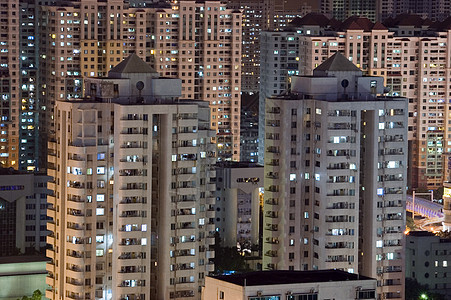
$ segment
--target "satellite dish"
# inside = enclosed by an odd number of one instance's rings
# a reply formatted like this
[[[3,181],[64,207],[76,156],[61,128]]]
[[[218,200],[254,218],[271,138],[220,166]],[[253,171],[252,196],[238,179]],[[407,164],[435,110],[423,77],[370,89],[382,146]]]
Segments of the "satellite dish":
[[[140,91],[144,88],[144,83],[142,81],[138,81],[136,84],[136,88]]]
[[[348,87],[349,83],[350,82],[346,79],[343,79],[341,82],[341,86],[344,88]]]

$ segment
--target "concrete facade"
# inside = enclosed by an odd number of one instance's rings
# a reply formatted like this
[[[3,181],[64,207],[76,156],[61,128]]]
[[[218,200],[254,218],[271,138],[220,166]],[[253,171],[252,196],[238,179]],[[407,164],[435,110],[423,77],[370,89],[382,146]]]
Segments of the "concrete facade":
[[[69,2],[41,6],[41,12],[39,16],[40,32],[39,38],[40,58],[40,96],[42,115],[40,122],[42,139],[46,141],[55,130],[53,122],[55,101],[81,99],[85,78],[106,76],[107,72],[133,52],[157,70],[162,77],[180,78],[182,82],[182,98],[209,101],[212,119],[210,126],[218,132],[214,139],[218,147],[217,154],[223,160],[240,160],[240,103],[241,81],[241,12],[226,8],[225,4],[215,1],[182,1],[174,5],[158,3],[145,7],[131,7],[122,0],[112,0],[101,2],[84,0],[80,2]],[[44,144],[41,150],[45,157],[47,149]]]
[[[339,53],[327,60],[314,71],[314,76],[293,77],[291,94],[266,99],[265,142],[265,187],[263,249],[263,268],[281,270],[285,269],[300,270],[337,268],[378,279],[378,296],[388,298],[404,298],[404,251],[405,206],[407,169],[406,163],[407,153],[407,100],[403,98],[375,97],[383,92],[383,77],[362,77],[362,72]]]
[[[384,77],[387,96],[404,97],[409,98],[409,118],[408,122],[409,148],[409,172],[408,185],[412,188],[438,189],[442,185],[451,171],[447,162],[451,147],[448,120],[449,116],[445,111],[449,88],[445,83],[449,81],[448,62],[445,56],[450,52],[449,43],[450,36],[448,23],[434,23],[429,20],[424,20],[417,16],[405,15],[389,20],[384,24],[371,22],[368,18],[351,17],[340,23],[318,16],[308,15],[293,23],[292,28],[283,34],[287,36],[291,35],[298,41],[296,61],[296,67],[300,75],[310,76],[315,68],[336,52],[340,52],[368,75]],[[261,75],[262,88],[260,98],[260,119],[265,113],[261,107],[265,97],[282,93],[289,88],[286,66],[275,60],[274,51],[280,52],[279,46],[280,32],[262,32]],[[259,142],[262,143],[263,131],[264,126],[260,125]],[[262,156],[263,147],[259,147],[259,155]],[[265,52],[269,59],[265,62]],[[266,36],[268,44],[263,43]]]
[[[260,205],[261,192],[263,188],[263,167],[248,163],[228,163],[226,164],[218,164],[216,172],[217,180],[217,191],[216,214],[215,224],[219,231],[224,246],[231,247],[235,247],[239,242],[241,249],[245,248],[249,249],[253,245],[259,245],[259,241]]]
[[[451,261],[450,257],[451,251],[451,239],[447,238],[442,238],[429,232],[422,232],[410,231],[406,237],[406,278],[411,278],[417,280],[420,284],[427,285],[430,291],[436,292],[445,295],[445,297],[451,297],[451,284],[449,278],[449,272]]]
[[[49,192],[47,189],[47,183],[51,178],[41,174],[30,174],[13,171],[12,169],[0,169],[0,218],[2,219],[0,236],[2,241],[0,245],[0,256],[6,256],[39,252],[44,253],[46,246],[46,236],[48,232],[46,228],[47,220],[47,196]]]
[[[76,299],[199,299],[204,277],[214,270],[214,209],[215,145],[211,142],[215,132],[209,129],[209,103],[191,100],[183,101],[175,97],[181,86],[180,79],[173,79],[166,94],[155,95],[152,82],[160,79],[158,74],[133,54],[109,72],[109,78],[86,80],[86,98],[82,101],[58,101],[55,109],[57,132],[54,140],[49,141],[49,175],[55,177],[48,187],[55,192],[48,202],[54,206],[48,211],[54,222],[48,224],[51,233],[47,241],[50,246],[47,254],[51,261],[47,266],[48,273],[47,282],[52,288],[46,291],[46,296],[51,299],[69,298]]]

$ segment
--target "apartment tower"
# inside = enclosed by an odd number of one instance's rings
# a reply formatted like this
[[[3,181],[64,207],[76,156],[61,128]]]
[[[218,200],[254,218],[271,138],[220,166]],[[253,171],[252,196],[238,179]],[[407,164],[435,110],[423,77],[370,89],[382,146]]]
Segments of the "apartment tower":
[[[210,125],[217,133],[215,140],[217,147],[217,155],[220,160],[231,160],[238,161],[240,157],[240,126],[241,68],[242,18],[241,11],[234,9],[228,9],[225,4],[218,1],[193,1],[183,0],[167,8],[151,9],[154,22],[151,45],[152,65],[162,76],[182,78],[182,97],[188,99],[209,101],[211,109],[211,121]]]
[[[404,255],[403,251],[405,220],[405,205],[407,166],[407,98],[376,96],[384,93],[383,77],[364,77],[359,69],[341,54],[336,53],[315,69],[312,76],[293,77],[291,94],[266,99],[264,184],[265,192],[263,230],[263,269],[300,270],[336,268],[378,279],[379,298],[404,298]]]
[[[4,167],[12,167],[18,170],[19,150],[19,132],[20,104],[19,100],[20,96],[19,81],[20,83],[19,54],[19,43],[20,30],[19,17],[19,1],[15,0],[11,1],[7,0],[0,1],[1,12],[0,25],[1,29],[0,54],[0,117],[0,164]]]
[[[82,95],[83,82],[87,77],[106,76],[108,71],[125,58],[134,53],[158,71],[161,76],[182,79],[182,97],[191,100],[204,100],[210,103],[212,120],[210,125],[218,132],[214,140],[218,148],[216,152],[221,160],[239,160],[241,69],[241,11],[229,9],[220,1],[181,1],[172,5],[165,3],[150,4],[145,7],[133,7],[121,0],[95,1],[83,0],[79,2],[72,2],[43,5],[39,14],[40,26],[40,93],[43,117],[40,123],[43,141],[48,138],[47,133],[51,136],[55,130],[53,108],[55,101],[79,99]],[[45,166],[45,160],[40,163]]]
[[[49,250],[47,254],[51,261],[47,266],[48,273],[47,282],[51,287],[46,293],[46,297],[53,299],[69,298],[74,299],[199,299],[204,276],[213,271],[214,211],[215,146],[211,141],[214,133],[209,126],[209,108],[207,102],[179,100],[182,86],[180,80],[163,78],[136,55],[131,55],[109,72],[108,78],[90,78],[85,81],[85,98],[74,101],[65,100],[56,102],[55,111],[56,137],[49,142],[49,175],[55,178],[48,186],[53,192],[48,201],[54,206],[47,213],[54,220],[47,225],[51,233],[48,237]]]
[[[446,71],[449,65],[445,55],[450,52],[450,22],[435,23],[410,14],[387,20],[384,24],[371,22],[368,18],[353,17],[341,22],[317,16],[308,15],[292,23],[291,32],[294,38],[299,40],[297,62],[300,75],[311,75],[314,69],[336,52],[340,52],[364,72],[365,74],[384,77],[386,86],[390,89],[387,95],[397,97],[405,97],[409,99],[409,118],[408,122],[409,146],[409,164],[408,185],[412,188],[436,189],[441,187],[450,171],[446,162],[451,151],[451,139],[450,127],[446,126],[449,121],[445,103],[449,93],[449,86],[445,84],[449,79],[450,74]],[[268,90],[266,97],[280,93],[282,88],[270,90],[274,87],[286,87],[288,70],[280,61],[276,61],[272,53],[280,53],[280,32],[262,32],[262,38],[267,37],[267,43],[262,43],[261,58],[261,73],[262,91]],[[260,103],[266,99],[261,97]],[[265,129],[261,126],[259,132]],[[263,131],[259,136],[264,136]]]

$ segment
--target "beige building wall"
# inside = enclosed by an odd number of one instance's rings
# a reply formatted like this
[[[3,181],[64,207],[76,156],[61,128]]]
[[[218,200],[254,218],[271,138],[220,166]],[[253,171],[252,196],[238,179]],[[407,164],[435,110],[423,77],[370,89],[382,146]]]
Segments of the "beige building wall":
[[[52,288],[46,291],[47,298],[104,299],[199,299],[204,277],[214,270],[213,260],[214,254],[214,210],[208,209],[214,205],[215,147],[211,140],[214,133],[209,127],[209,103],[178,100],[180,80],[163,79],[134,54],[108,74],[109,78],[94,78],[86,80],[86,98],[82,101],[58,101],[56,105],[56,130],[55,142],[49,142],[49,173],[54,179],[48,186],[54,193],[48,200],[53,206],[47,213],[55,220],[47,226],[51,232],[47,240],[50,247],[46,255],[53,260],[46,266],[49,273],[46,281]],[[158,95],[158,83],[172,88]]]
[[[409,122],[408,127],[409,149],[409,167],[411,171],[409,178],[409,185],[413,187],[432,189],[436,189],[440,187],[449,173],[446,157],[441,154],[451,152],[451,143],[448,124],[449,115],[446,111],[446,104],[450,88],[446,83],[449,79],[448,64],[445,55],[451,51],[449,47],[451,35],[447,32],[437,32],[426,37],[408,36],[409,32],[407,27],[403,33],[405,37],[395,35],[383,28],[369,31],[357,30],[349,30],[342,32],[337,32],[332,36],[299,36],[300,44],[299,52],[300,62],[300,74],[310,75],[315,67],[319,65],[336,51],[340,51],[362,70],[369,75],[384,77],[386,86],[390,88],[388,95],[405,97],[409,99]]]
[[[193,1],[182,1],[168,9],[157,9],[152,11],[155,17],[155,25],[153,47],[153,65],[161,76],[182,78],[182,98],[209,101],[211,110],[211,127],[217,131],[216,143],[218,157],[222,160],[229,160],[238,161],[240,148],[240,110],[242,19],[240,10],[227,9],[225,5],[215,1],[207,1],[200,3]]]
[[[299,98],[275,97],[266,99],[265,180],[265,194],[263,228],[263,269],[276,270],[300,270],[337,268],[353,273],[357,273],[379,279],[378,293],[386,297],[403,297],[404,246],[405,206],[405,184],[407,177],[406,154],[407,144],[407,99],[382,98],[375,100],[363,100],[333,101],[309,100],[322,93],[328,97],[341,97],[341,86],[337,88],[338,80],[332,77],[311,78],[306,76],[305,82],[312,82],[309,90],[296,89]],[[313,85],[323,80],[321,92]],[[359,84],[350,81],[349,89]],[[380,85],[384,79],[373,77]]]

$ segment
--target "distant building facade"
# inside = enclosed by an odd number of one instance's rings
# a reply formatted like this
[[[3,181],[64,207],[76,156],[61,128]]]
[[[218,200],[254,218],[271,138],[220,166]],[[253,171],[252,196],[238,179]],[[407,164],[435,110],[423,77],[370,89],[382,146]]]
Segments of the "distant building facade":
[[[47,189],[47,183],[51,178],[41,174],[33,174],[18,172],[11,169],[0,169],[0,221],[0,256],[8,256],[28,253],[45,252],[46,247],[47,223],[47,196],[49,192]]]
[[[227,163],[217,164],[216,174],[217,186],[216,218],[215,223],[221,238],[223,245],[229,247],[235,247],[238,243],[241,248],[245,248],[249,249],[253,246],[259,244],[261,208],[261,193],[263,186],[263,167],[251,163],[242,162],[238,163]]]
[[[406,278],[417,280],[420,284],[427,285],[429,290],[435,292],[445,295],[445,297],[451,297],[451,284],[449,278],[450,272],[449,272],[451,261],[451,239],[438,237],[432,233],[423,231],[411,231],[406,236]]]
[[[409,163],[408,186],[414,188],[438,189],[442,185],[451,170],[443,155],[451,152],[449,137],[448,116],[444,108],[448,93],[447,83],[449,75],[446,71],[447,63],[444,55],[451,52],[447,40],[449,36],[450,20],[442,22],[432,22],[413,15],[402,15],[383,23],[373,23],[369,19],[353,16],[341,22],[318,15],[310,14],[300,19],[296,19],[283,34],[298,39],[297,69],[300,75],[311,75],[314,69],[336,52],[340,52],[368,75],[384,77],[387,96],[404,97],[409,98]],[[283,53],[280,48],[281,32],[262,32],[261,71],[260,124],[263,122],[264,111],[262,107],[265,97],[279,94],[288,89],[287,79],[289,70],[274,53]],[[259,143],[261,143],[263,125],[259,127]],[[263,41],[266,37],[268,43],[266,47]],[[263,151],[263,147],[259,147],[259,151]]]
[[[55,131],[53,107],[56,101],[81,99],[84,79],[89,77],[106,76],[108,71],[133,52],[157,70],[161,76],[182,79],[182,98],[194,100],[204,100],[210,103],[212,117],[210,126],[218,132],[214,140],[218,147],[216,152],[221,160],[229,160],[240,161],[240,116],[242,23],[240,11],[228,8],[220,1],[182,1],[174,5],[167,3],[143,3],[143,7],[136,7],[121,0],[110,0],[99,2],[88,1],[48,3],[40,7],[39,22],[39,49],[40,103],[42,114],[40,121],[40,138],[46,142]],[[44,141],[41,151],[44,157],[40,165],[45,166],[47,148]]]

